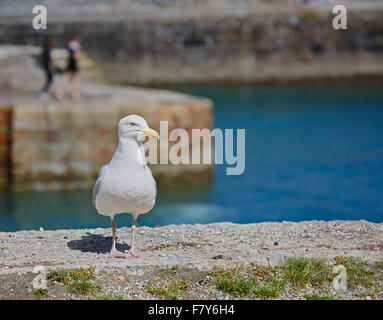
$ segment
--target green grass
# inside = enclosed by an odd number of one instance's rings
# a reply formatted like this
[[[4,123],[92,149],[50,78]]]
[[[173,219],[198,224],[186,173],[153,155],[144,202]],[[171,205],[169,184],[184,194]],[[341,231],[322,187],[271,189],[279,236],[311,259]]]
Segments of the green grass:
[[[43,297],[48,295],[48,289],[38,288],[40,289],[35,289],[33,290],[33,294],[38,297]]]
[[[231,294],[235,296],[244,296],[250,294],[255,284],[255,278],[251,277],[248,279],[243,276],[239,275],[235,275],[233,276],[225,276],[221,277],[216,280],[216,284],[217,288],[223,291]]]
[[[156,285],[149,285],[149,283],[146,287],[149,293],[150,293],[158,297],[164,298],[166,300],[176,300],[179,298],[179,294],[180,290],[186,289],[190,284],[188,281],[184,280],[180,280],[176,281],[174,280],[164,286]]]
[[[124,296],[123,295],[107,293],[103,293],[105,294],[96,295],[95,298],[97,300],[125,300]]]
[[[365,298],[369,296],[370,297],[373,299],[374,299],[382,295],[383,293],[383,289],[381,286],[377,286],[366,290],[364,290],[356,294],[357,296],[361,298]]]
[[[255,286],[256,282],[256,278],[253,276],[247,277],[243,275],[237,273],[237,270],[234,272],[224,270],[222,267],[214,266],[210,273],[215,279],[215,284],[217,288],[234,296],[245,296],[250,294]]]
[[[375,263],[375,268],[380,269],[378,270],[383,270],[383,261],[380,261]]]
[[[70,269],[69,272],[69,277],[73,280],[89,280],[93,278],[94,276],[95,267],[93,267],[86,269],[82,268]]]
[[[57,269],[53,269],[49,270],[47,277],[50,280],[60,282],[66,284],[64,285],[69,285],[70,282],[75,281],[89,280],[93,278],[94,276],[95,267],[94,267],[86,269],[82,268],[68,269],[61,268]]]
[[[66,284],[69,282],[69,273],[67,269],[63,269],[59,268],[61,269],[51,269],[48,274],[47,277],[49,280],[55,281]]]
[[[315,258],[299,257],[286,257],[281,266],[269,267],[254,265],[245,269],[242,265],[230,270],[215,265],[209,274],[214,277],[212,281],[216,288],[235,297],[251,297],[256,296],[263,299],[270,299],[278,297],[283,291],[293,290],[308,300],[330,300],[337,299],[328,293],[335,275],[332,271],[334,266],[328,260]],[[349,257],[336,257],[336,265],[342,264],[346,269],[348,289],[359,298],[371,297],[373,299],[381,297],[383,293],[383,261],[375,262],[368,262],[360,259]],[[97,300],[124,300],[124,295],[106,293],[94,280],[95,268],[61,269],[49,269],[48,279],[54,283],[60,282],[67,286],[71,292],[78,294],[85,295]],[[148,292],[162,299],[171,300],[179,299],[183,290],[189,287],[190,283],[185,280],[174,280],[177,276],[180,277],[181,271],[178,265],[174,265],[162,270],[160,274],[170,279],[166,282],[153,282],[147,285]],[[306,285],[321,287],[314,290],[320,293],[307,294]],[[47,295],[47,291],[32,292],[39,297]]]
[[[98,285],[88,280],[84,279],[80,280],[73,280],[69,283],[68,287],[71,292],[78,294],[88,295],[89,294],[94,294],[100,291],[102,288]]]
[[[73,293],[86,295],[91,294],[95,294],[101,290],[100,286],[90,281],[94,276],[95,267],[84,269],[85,268],[65,269],[62,268],[58,269],[51,269],[48,274],[47,278],[52,281],[56,281],[65,284],[69,289]]]
[[[330,281],[331,269],[327,261],[323,259],[312,258],[302,257],[287,257],[284,262],[281,268],[283,274],[283,278],[291,282],[295,286],[302,287],[308,284],[315,285],[315,286],[323,284],[326,281]]]
[[[346,268],[347,276],[347,284],[350,289],[354,289],[360,286],[367,288],[372,286],[374,283],[374,276],[375,272],[369,267],[366,261],[352,257],[344,257],[338,256],[336,259],[336,264],[342,264]]]
[[[336,300],[336,298],[332,296],[328,295],[309,294],[307,294],[303,296],[308,300]]]
[[[254,288],[254,292],[258,297],[263,298],[274,298],[278,297],[281,292],[285,289],[286,283],[284,280],[280,280],[272,276],[269,276],[265,281],[264,283],[258,285]]]

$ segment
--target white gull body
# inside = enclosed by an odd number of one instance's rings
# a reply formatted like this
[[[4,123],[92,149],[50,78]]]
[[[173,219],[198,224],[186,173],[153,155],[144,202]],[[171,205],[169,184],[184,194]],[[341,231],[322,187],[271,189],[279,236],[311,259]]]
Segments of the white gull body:
[[[144,136],[158,138],[158,133],[148,127],[146,120],[136,115],[130,115],[123,118],[119,121],[118,129],[119,141],[117,148],[110,162],[106,164],[100,169],[98,177],[93,190],[93,203],[99,214],[110,217],[112,222],[113,241],[110,257],[123,258],[123,257],[130,258],[141,256],[133,250],[136,219],[138,215],[147,213],[152,209],[155,203],[157,193],[156,184],[150,169],[146,164],[143,144],[141,141]],[[114,216],[121,213],[129,213],[133,215],[132,228],[132,243],[129,252],[125,254],[117,250],[115,244],[116,233],[114,221]]]

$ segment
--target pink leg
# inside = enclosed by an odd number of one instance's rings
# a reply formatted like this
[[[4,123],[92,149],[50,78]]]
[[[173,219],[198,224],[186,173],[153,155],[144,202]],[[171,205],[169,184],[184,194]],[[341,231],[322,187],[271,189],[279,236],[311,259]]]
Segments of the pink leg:
[[[72,99],[75,101],[80,101],[81,97],[79,87],[79,83],[80,79],[78,74],[74,74],[72,78]]]
[[[126,254],[121,252],[116,249],[116,227],[114,222],[114,218],[111,219],[112,225],[112,248],[109,254],[109,257],[112,258],[125,258],[126,256]]]
[[[133,218],[131,229],[131,246],[129,250],[126,254],[126,258],[142,258],[146,256],[146,255],[136,250],[134,250],[134,238],[136,226],[136,218],[134,215]]]
[[[55,90],[55,95],[56,99],[60,100],[64,97],[65,93],[65,88],[70,78],[70,74],[66,72],[62,77],[62,78],[56,91]]]

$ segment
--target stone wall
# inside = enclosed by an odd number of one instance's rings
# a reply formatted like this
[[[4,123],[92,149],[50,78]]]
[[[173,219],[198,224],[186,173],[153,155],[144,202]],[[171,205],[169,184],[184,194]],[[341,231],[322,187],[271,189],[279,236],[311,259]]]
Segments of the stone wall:
[[[0,188],[5,187],[9,184],[10,164],[10,156],[9,158],[10,153],[11,131],[11,106],[0,106]]]
[[[316,5],[305,5],[303,1],[209,1],[183,1],[177,4],[170,0],[158,1],[111,1],[103,3],[97,2],[93,7],[86,1],[79,5],[72,3],[56,2],[47,7],[50,17],[48,31],[36,31],[31,28],[31,16],[24,12],[15,11],[3,16],[0,26],[0,43],[40,44],[44,35],[49,34],[56,36],[58,45],[63,47],[72,33],[81,33],[83,46],[89,54],[99,62],[109,80],[120,82],[145,84],[214,81],[246,81],[285,80],[321,76],[372,74],[383,74],[382,54],[383,50],[383,4],[379,1],[344,1],[348,9],[348,30],[336,30],[332,28],[332,8],[334,4],[330,1],[314,1]]]
[[[18,190],[23,189],[63,189],[88,188],[92,186],[97,176],[99,168],[111,159],[118,142],[117,133],[117,124],[120,118],[130,114],[138,114],[146,118],[150,126],[159,131],[159,122],[165,120],[169,120],[169,130],[176,128],[211,128],[211,109],[208,101],[185,104],[173,101],[163,102],[150,106],[125,102],[115,103],[107,100],[103,102],[84,103],[80,105],[68,102],[64,106],[60,103],[22,103],[13,105],[12,110],[11,155],[10,159],[11,177],[11,187]],[[212,179],[212,165],[204,165],[178,166],[170,165],[153,165],[152,170],[160,185],[174,185],[206,183]]]

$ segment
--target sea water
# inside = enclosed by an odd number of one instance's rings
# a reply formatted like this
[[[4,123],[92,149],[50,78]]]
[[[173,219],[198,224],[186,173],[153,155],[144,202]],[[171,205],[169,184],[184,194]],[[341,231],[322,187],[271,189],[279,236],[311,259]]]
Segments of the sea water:
[[[265,221],[340,220],[354,220],[363,219],[375,222],[383,222],[383,89],[366,86],[357,89],[351,84],[340,88],[300,86],[296,87],[247,85],[217,85],[187,86],[172,88],[183,92],[209,97],[214,103],[214,127],[224,129],[246,129],[246,168],[244,174],[237,176],[226,176],[226,165],[216,165],[215,178],[211,184],[202,186],[178,188],[159,188],[157,204],[151,212],[139,217],[138,224],[150,226],[172,224],[207,223],[225,221],[248,223]],[[110,223],[109,219],[98,215],[92,206],[91,190],[76,191],[42,192],[17,192],[1,191],[0,196],[0,231],[13,231],[25,229],[46,229],[108,227]],[[130,226],[131,215],[120,215],[115,218],[118,226]]]

